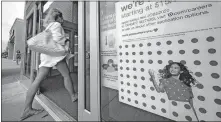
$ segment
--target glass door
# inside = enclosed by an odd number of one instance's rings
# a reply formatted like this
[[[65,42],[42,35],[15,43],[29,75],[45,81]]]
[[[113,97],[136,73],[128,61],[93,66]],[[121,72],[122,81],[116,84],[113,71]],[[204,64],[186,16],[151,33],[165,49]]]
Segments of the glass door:
[[[79,72],[78,76],[79,84],[78,83],[79,93],[78,108],[79,112],[78,115],[79,121],[99,121],[100,119],[100,113],[99,106],[100,108],[99,102],[100,104],[99,95],[99,70],[98,72],[99,66],[99,54],[98,52],[99,48],[98,39],[99,41],[98,30],[98,2],[78,2],[78,42],[79,42],[78,46],[79,46],[78,50],[79,56],[78,54],[79,61],[78,72]]]

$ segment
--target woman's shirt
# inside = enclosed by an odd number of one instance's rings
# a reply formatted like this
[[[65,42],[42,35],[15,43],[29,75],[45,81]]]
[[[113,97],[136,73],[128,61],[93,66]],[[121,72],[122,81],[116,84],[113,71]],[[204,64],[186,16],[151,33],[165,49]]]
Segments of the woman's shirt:
[[[165,90],[169,100],[174,100],[178,101],[189,102],[190,99],[193,98],[193,95],[191,87],[190,87],[186,85],[181,81],[172,77],[171,78],[165,79],[161,79],[160,82],[163,86],[164,90]]]
[[[66,50],[68,50],[68,44],[65,43],[66,40],[65,33],[60,23],[56,22],[53,22],[51,23],[45,28],[51,31],[53,40],[57,43],[62,44],[60,45],[65,45]],[[57,57],[48,55],[41,53],[40,57],[41,61],[41,65],[40,63],[39,67],[45,66],[43,67],[52,67],[56,65],[57,63],[64,59],[67,55],[63,56],[59,56]]]
[[[65,45],[66,37],[65,38],[65,33],[63,28],[59,22],[53,22],[51,23],[45,28],[51,31],[53,40],[57,43],[62,44],[60,45]]]

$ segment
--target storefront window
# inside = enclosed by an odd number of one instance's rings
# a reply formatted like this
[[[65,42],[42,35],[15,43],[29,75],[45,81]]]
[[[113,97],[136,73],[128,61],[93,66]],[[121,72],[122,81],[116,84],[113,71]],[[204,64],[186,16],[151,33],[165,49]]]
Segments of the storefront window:
[[[149,2],[138,1],[134,2],[99,2],[100,26],[100,59],[101,65],[100,69],[101,89],[101,114],[102,120],[109,121],[202,121],[221,121],[221,116],[220,105],[221,97],[220,93],[221,87],[220,81],[221,69],[219,65],[220,61],[220,44],[221,22],[220,4],[216,2],[174,2],[170,1],[164,2]]]
[[[90,111],[90,24],[89,26],[90,22],[90,17],[89,19],[90,11],[90,2],[85,2],[85,30],[84,28],[85,32],[85,57],[86,55],[85,60],[85,96],[84,94],[85,98],[85,109],[89,111]]]
[[[24,62],[25,64],[25,75],[28,77],[30,77],[31,71],[31,51],[28,47],[28,46],[25,47],[25,51],[26,55],[25,53],[26,57]],[[27,36],[27,40],[32,37],[33,27],[33,14],[31,15],[30,16],[27,20],[26,27],[27,27],[26,30]]]

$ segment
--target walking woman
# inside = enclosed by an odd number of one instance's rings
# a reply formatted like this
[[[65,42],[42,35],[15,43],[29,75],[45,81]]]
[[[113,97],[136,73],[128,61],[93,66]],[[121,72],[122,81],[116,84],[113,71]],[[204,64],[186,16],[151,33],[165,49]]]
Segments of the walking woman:
[[[17,50],[16,53],[16,60],[17,66],[19,63],[21,58],[21,54],[19,50]]]
[[[32,108],[32,105],[34,97],[38,89],[41,82],[48,73],[50,68],[54,67],[55,66],[64,78],[64,85],[68,92],[69,92],[72,102],[75,102],[77,99],[77,93],[74,89],[71,78],[69,74],[69,70],[66,61],[66,59],[70,57],[71,54],[68,53],[64,56],[62,56],[56,57],[44,54],[41,54],[40,57],[41,63],[39,66],[39,71],[37,76],[33,83],[31,85],[27,92],[25,104],[23,113],[21,119],[22,120],[23,120],[33,115],[35,115],[40,113],[44,110],[40,110]],[[46,28],[47,29],[51,31],[53,40],[54,41],[59,44],[64,45],[67,50],[68,50],[68,45],[66,37],[65,39],[65,34],[63,28],[62,29],[63,18],[62,13],[58,10],[54,8],[53,8],[51,9],[50,9],[44,21],[44,25]]]

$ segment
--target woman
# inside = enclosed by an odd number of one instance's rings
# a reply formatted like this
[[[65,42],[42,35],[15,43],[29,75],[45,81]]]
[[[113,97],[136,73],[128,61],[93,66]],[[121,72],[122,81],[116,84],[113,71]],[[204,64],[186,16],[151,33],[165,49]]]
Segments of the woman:
[[[149,71],[149,73],[151,77],[151,81],[152,81],[155,88],[158,93],[162,93],[166,92],[167,96],[169,100],[173,100],[183,102],[188,102],[192,108],[197,120],[199,121],[199,120],[194,107],[193,104],[193,98],[194,98],[192,90],[192,86],[197,86],[195,85],[200,84],[190,73],[186,66],[185,67],[182,63],[176,62],[172,62],[165,66],[165,67],[160,74],[161,75],[161,79],[159,79],[159,86],[155,78],[154,72],[151,68]]]
[[[33,83],[31,85],[27,92],[26,98],[24,111],[22,116],[21,119],[22,120],[23,120],[33,115],[35,115],[40,113],[44,110],[39,110],[32,108],[32,105],[34,97],[38,89],[41,82],[48,73],[50,68],[54,66],[55,66],[64,78],[64,85],[65,87],[68,91],[71,97],[72,102],[76,101],[77,99],[77,94],[74,89],[71,78],[69,74],[69,70],[65,59],[72,57],[70,54],[66,54],[65,56],[61,56],[57,57],[51,56],[45,54],[41,54],[40,57],[41,63],[39,66],[39,71],[37,76]],[[58,10],[53,8],[51,9],[50,9],[44,21],[44,25],[46,28],[47,29],[51,31],[52,37],[55,42],[65,46],[68,51],[68,44],[66,43],[67,39],[65,38],[65,34],[63,29],[61,25],[62,25],[63,21],[62,13]]]
[[[16,61],[17,65],[18,65],[21,58],[21,55],[19,50],[17,50],[16,53]]]

